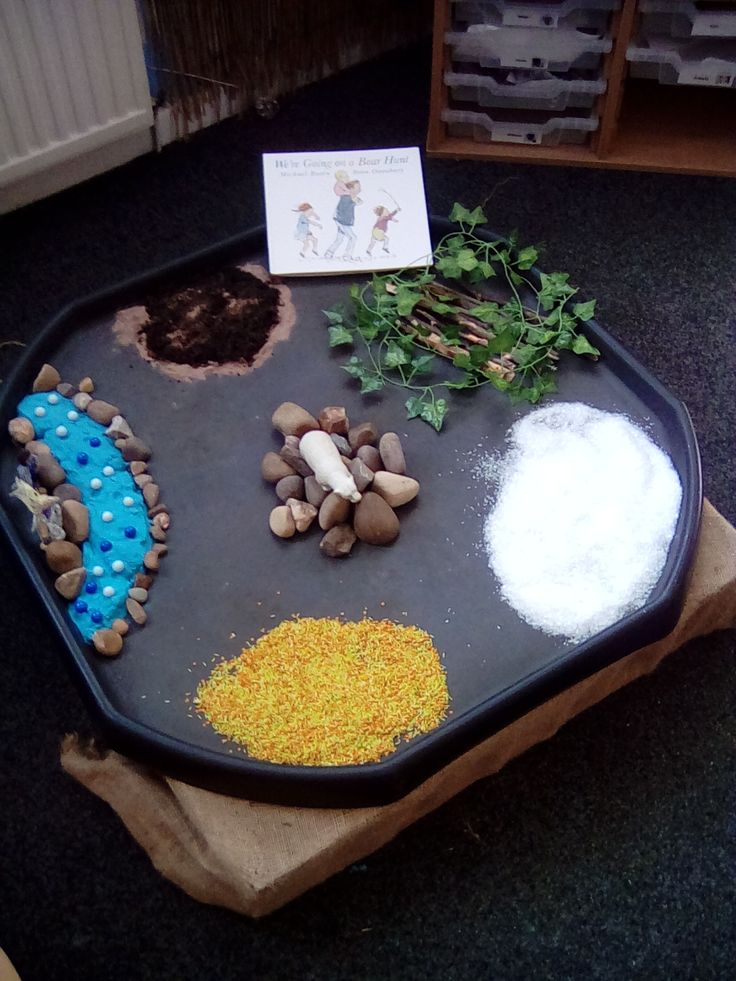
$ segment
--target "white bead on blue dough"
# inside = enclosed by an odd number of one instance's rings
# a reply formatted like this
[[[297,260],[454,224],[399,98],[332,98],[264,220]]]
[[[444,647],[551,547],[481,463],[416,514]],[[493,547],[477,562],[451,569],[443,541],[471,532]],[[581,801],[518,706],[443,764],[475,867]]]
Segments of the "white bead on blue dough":
[[[50,393],[47,398],[47,402],[52,405],[55,405],[59,403],[59,395],[55,393]]]
[[[114,475],[115,471],[113,467],[109,465],[104,466],[102,471],[103,475],[109,477]]]
[[[95,565],[92,570],[93,575],[97,577],[103,576],[105,571],[103,567],[99,565]]]
[[[79,413],[75,410],[71,410],[67,412],[67,418],[69,421],[76,422],[79,417]]]
[[[45,417],[46,413],[46,409],[42,406],[38,406],[33,410],[35,416],[39,418]]]
[[[129,496],[125,496],[122,501],[123,505],[126,507],[132,507],[135,503],[134,497]]]
[[[111,523],[114,519],[114,514],[110,511],[102,511],[101,517],[102,521],[106,523]]]
[[[92,490],[98,490],[102,488],[102,480],[96,476],[89,481],[89,485]]]
[[[105,597],[110,598],[115,595],[115,588],[109,585],[103,588],[102,592]]]
[[[55,434],[60,438],[66,438],[68,435],[68,428],[62,425],[58,425],[55,430]]]
[[[114,572],[119,573],[124,571],[125,567],[125,563],[119,559],[115,559],[112,563],[111,567]]]

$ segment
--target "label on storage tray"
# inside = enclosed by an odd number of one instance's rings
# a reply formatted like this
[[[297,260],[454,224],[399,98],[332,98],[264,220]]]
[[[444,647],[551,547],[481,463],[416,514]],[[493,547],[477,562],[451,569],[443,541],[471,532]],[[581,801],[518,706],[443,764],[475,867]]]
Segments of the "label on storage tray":
[[[537,144],[541,142],[541,137],[539,133],[533,130],[526,129],[521,125],[501,125],[495,124],[491,132],[491,138],[492,142],[505,142],[529,144]]]
[[[730,72],[724,72],[717,70],[709,70],[700,66],[685,66],[679,73],[676,84],[687,85],[696,85],[727,88],[736,86],[736,68]]]
[[[721,14],[704,12],[695,15],[692,24],[692,36],[732,37],[736,37],[736,12],[729,12]]]
[[[503,26],[522,26],[540,28],[557,28],[558,16],[556,13],[531,10],[522,10],[504,9],[502,17],[502,22]]]

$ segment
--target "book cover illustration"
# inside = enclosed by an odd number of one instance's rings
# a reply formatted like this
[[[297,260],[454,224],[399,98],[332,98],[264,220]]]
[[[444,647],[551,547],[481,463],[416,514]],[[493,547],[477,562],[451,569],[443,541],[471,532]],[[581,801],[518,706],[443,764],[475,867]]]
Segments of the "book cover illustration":
[[[431,259],[431,246],[420,154],[417,147],[324,152],[268,153],[263,155],[266,219],[270,273],[277,275],[304,275],[353,273],[357,271],[381,271],[426,265]]]

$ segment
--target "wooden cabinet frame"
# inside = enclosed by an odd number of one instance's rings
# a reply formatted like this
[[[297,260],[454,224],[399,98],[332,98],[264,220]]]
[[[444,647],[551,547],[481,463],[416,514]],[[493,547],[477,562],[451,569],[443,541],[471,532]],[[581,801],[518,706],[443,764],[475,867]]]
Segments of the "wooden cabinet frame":
[[[612,18],[613,49],[604,58],[603,70],[608,89],[598,100],[599,127],[586,145],[530,146],[507,143],[479,143],[470,139],[450,137],[440,115],[448,103],[444,75],[450,66],[449,50],[443,38],[451,23],[451,0],[435,0],[430,115],[426,148],[429,156],[534,163],[736,176],[736,90],[659,84],[654,81],[629,79],[626,50],[638,27],[637,0],[623,0],[622,7]]]

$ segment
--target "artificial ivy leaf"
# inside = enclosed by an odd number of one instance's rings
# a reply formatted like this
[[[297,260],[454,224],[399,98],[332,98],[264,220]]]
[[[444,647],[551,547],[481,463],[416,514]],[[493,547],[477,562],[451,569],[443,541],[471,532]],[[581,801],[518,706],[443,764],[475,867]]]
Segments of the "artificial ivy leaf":
[[[447,410],[447,403],[445,399],[436,399],[435,401],[423,403],[419,414],[422,419],[430,424],[438,432],[441,430]]]
[[[469,314],[487,324],[495,324],[499,316],[499,307],[498,303],[491,301],[485,301],[469,309]]]
[[[572,345],[572,351],[576,354],[581,355],[585,354],[592,355],[596,357],[600,356],[600,351],[590,343],[584,335],[578,335],[575,339]]]
[[[342,310],[337,308],[322,311],[330,324],[337,325],[342,324],[344,320],[344,314]]]
[[[540,355],[539,350],[534,345],[524,344],[519,344],[514,350],[514,355],[516,360],[521,367],[529,365],[538,359]]]
[[[435,359],[435,355],[431,354],[426,354],[415,357],[411,361],[412,374],[419,375],[429,373],[432,369]]]
[[[478,268],[482,275],[486,279],[491,278],[495,275],[495,271],[490,263],[484,260],[479,262]]]
[[[474,251],[468,248],[466,249],[461,249],[456,256],[457,263],[461,270],[466,271],[466,272],[476,268],[478,264],[478,260],[475,255]]]
[[[380,376],[374,373],[375,374],[366,375],[361,378],[361,386],[360,390],[362,394],[367,394],[382,389],[384,386],[384,381]]]
[[[467,224],[474,228],[477,225],[487,223],[487,218],[484,212],[480,206],[478,206],[470,212],[466,220]]]
[[[353,337],[350,331],[341,325],[336,325],[328,327],[329,341],[330,347],[336,347],[342,345],[353,343]]]
[[[410,419],[420,416],[422,409],[423,402],[421,396],[413,396],[406,400],[405,404],[407,411],[407,418]]]
[[[436,265],[437,271],[443,276],[449,279],[459,279],[462,274],[462,270],[454,256],[447,256],[439,259]]]
[[[558,349],[571,349],[575,338],[575,336],[572,331],[566,330],[561,330],[557,338],[556,345]]]
[[[471,365],[474,367],[482,367],[488,360],[488,349],[486,345],[471,345],[469,349],[470,359]]]
[[[410,315],[414,307],[422,298],[422,294],[408,287],[401,286],[397,293],[397,310],[400,316],[405,316]]]
[[[469,355],[464,353],[457,355],[453,358],[453,365],[464,370],[469,370],[473,366]]]
[[[483,274],[478,265],[473,269],[469,271],[468,276],[468,282],[471,284],[478,284],[484,282],[486,277]]]
[[[510,280],[513,284],[518,286],[524,282],[523,278],[514,270],[514,269],[510,268],[508,270],[508,275]]]
[[[443,325],[442,341],[446,344],[453,345],[459,338],[461,329],[459,323],[448,322]]]
[[[583,303],[578,303],[573,306],[573,313],[580,321],[588,321],[593,318],[595,309],[596,302],[594,299]]]
[[[413,336],[409,334],[397,336],[394,340],[394,343],[401,347],[404,351],[411,352],[414,347],[415,341]]]
[[[457,313],[457,307],[453,305],[440,301],[432,303],[431,308],[433,312],[440,314]]]
[[[477,386],[475,379],[472,375],[467,375],[459,381],[449,381],[444,383],[445,387],[452,390],[460,390],[472,388]]]
[[[361,295],[362,287],[360,284],[355,283],[350,286],[348,291],[350,298],[354,301],[359,301]]]
[[[548,330],[544,331],[536,327],[527,327],[526,338],[529,343],[536,345],[545,345],[550,343],[557,335],[557,330]]]
[[[460,234],[456,234],[447,238],[444,244],[446,249],[451,252],[459,250],[465,243],[465,237]]]
[[[455,202],[449,216],[449,221],[457,223],[466,223],[470,220],[471,212],[462,205],[457,202]]]
[[[349,362],[342,366],[343,370],[347,372],[351,377],[358,378],[363,378],[366,374],[368,370],[360,358],[356,356],[352,356],[349,361]]]
[[[519,269],[526,270],[531,269],[538,258],[539,254],[536,248],[529,246],[520,251],[517,256],[516,264]]]
[[[517,339],[515,331],[510,327],[506,327],[493,337],[488,339],[486,349],[489,354],[498,354],[511,351]]]
[[[411,362],[411,356],[394,340],[390,340],[386,353],[384,357],[384,364],[386,368],[391,369]]]

